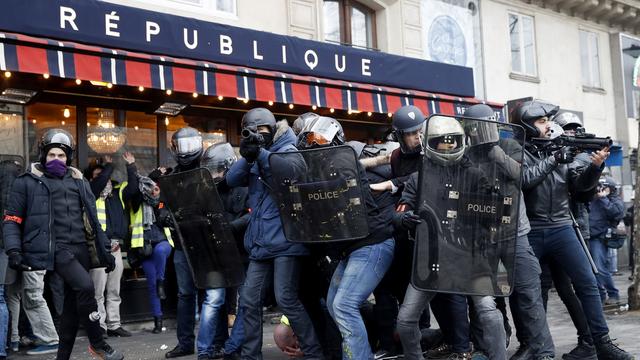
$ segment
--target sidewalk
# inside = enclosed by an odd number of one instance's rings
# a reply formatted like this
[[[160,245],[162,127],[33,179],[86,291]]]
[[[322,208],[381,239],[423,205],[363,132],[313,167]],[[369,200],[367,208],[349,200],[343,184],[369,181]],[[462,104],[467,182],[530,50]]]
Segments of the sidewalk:
[[[157,360],[164,359],[164,354],[176,345],[175,325],[171,322],[166,325],[170,328],[164,333],[156,335],[149,332],[153,324],[144,324],[148,329],[138,327],[131,338],[111,338],[107,340],[110,344],[124,352],[126,359]],[[633,354],[640,360],[640,312],[621,312],[617,309],[606,310],[606,316],[611,332],[611,336],[625,349]],[[571,320],[557,294],[554,290],[550,294],[548,319],[556,349],[556,359],[561,359],[561,355],[571,350],[576,344],[576,332]],[[274,326],[266,320],[263,335],[263,354],[265,359],[289,359],[278,350],[273,341],[272,331]],[[78,337],[72,359],[89,359],[90,357],[87,351],[88,342],[86,337]],[[629,274],[626,270],[623,276],[613,277],[625,303],[627,296],[627,289],[630,283],[628,279]],[[56,355],[40,356],[29,356],[21,354],[10,354],[10,359],[39,360],[54,359]],[[512,338],[512,345],[509,349],[509,356],[514,353],[517,346],[514,334]],[[196,355],[179,359],[195,359]]]

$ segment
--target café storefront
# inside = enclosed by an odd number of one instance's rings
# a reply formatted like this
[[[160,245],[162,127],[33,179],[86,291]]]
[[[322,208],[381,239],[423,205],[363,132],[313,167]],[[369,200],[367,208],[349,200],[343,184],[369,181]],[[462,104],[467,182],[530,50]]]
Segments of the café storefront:
[[[201,131],[206,146],[219,142],[239,143],[240,121],[246,110],[260,106],[270,108],[277,117],[293,121],[298,114],[311,111],[338,118],[344,126],[347,138],[371,143],[382,140],[389,128],[391,113],[404,104],[414,104],[426,113],[462,114],[466,107],[475,103],[472,70],[468,68],[307,40],[158,13],[91,0],[6,0],[0,18],[0,155],[20,156],[27,163],[37,160],[37,142],[46,129],[60,127],[75,135],[77,146],[76,166],[82,169],[105,155],[112,155],[117,170],[114,177],[120,181],[124,176],[124,163],[120,155],[127,150],[134,153],[139,172],[146,174],[158,166],[173,166],[169,146],[171,135],[180,127],[191,126]],[[146,300],[142,272],[126,269],[123,282],[123,318],[133,320],[148,317]],[[491,104],[502,117],[499,104]]]

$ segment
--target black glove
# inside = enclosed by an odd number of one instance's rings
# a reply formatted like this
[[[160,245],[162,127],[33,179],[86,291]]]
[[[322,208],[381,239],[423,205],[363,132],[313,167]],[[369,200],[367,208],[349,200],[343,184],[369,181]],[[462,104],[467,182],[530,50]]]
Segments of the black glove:
[[[107,253],[105,259],[104,258],[106,267],[105,272],[108,273],[112,272],[115,268],[115,260],[114,256],[110,253]]]
[[[396,213],[394,216],[394,225],[397,227],[402,227],[406,229],[413,230],[416,226],[422,222],[421,218],[412,211],[414,210],[408,210],[410,211]]]
[[[241,156],[245,158],[247,162],[251,163],[255,162],[259,154],[261,145],[255,142],[251,142],[250,139],[242,139],[240,143],[240,152]]]
[[[14,251],[9,254],[8,255],[9,267],[15,270],[20,271],[28,271],[32,270],[32,268],[23,263],[23,259],[22,254],[18,251]]]
[[[565,146],[553,153],[553,155],[558,164],[567,164],[573,162],[574,158],[573,152],[571,148],[566,146]]]

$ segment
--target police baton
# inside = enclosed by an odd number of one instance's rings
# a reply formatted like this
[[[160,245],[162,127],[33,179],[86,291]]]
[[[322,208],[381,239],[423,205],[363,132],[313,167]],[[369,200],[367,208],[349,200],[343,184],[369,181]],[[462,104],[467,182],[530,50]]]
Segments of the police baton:
[[[574,230],[575,231],[581,245],[588,259],[592,269],[592,270],[595,275],[599,274],[595,263],[590,253],[588,246],[585,241],[582,235],[578,224],[572,212],[570,210],[569,213],[571,217]]]

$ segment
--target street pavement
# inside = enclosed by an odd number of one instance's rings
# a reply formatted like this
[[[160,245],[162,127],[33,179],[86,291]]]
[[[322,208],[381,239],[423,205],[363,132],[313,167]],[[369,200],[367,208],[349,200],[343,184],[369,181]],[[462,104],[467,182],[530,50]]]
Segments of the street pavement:
[[[150,333],[152,323],[138,324],[132,324],[125,326],[133,331],[133,336],[129,338],[111,338],[107,340],[111,345],[123,351],[126,359],[140,359],[149,360],[164,359],[164,353],[170,350],[176,345],[175,322],[168,322],[166,331],[158,335]],[[611,337],[625,349],[633,354],[640,360],[640,311],[631,312],[627,311],[621,311],[619,307],[609,307],[606,311],[606,316],[611,332]],[[548,315],[549,324],[556,348],[556,358],[561,360],[561,355],[571,350],[576,344],[576,331],[564,306],[554,291],[549,296]],[[272,334],[273,326],[270,320],[274,316],[265,316],[265,323],[263,337],[263,351],[264,359],[287,359],[287,356],[281,353],[274,344]],[[81,336],[77,338],[72,359],[89,359],[87,337]],[[620,276],[615,276],[614,279],[625,302],[627,297],[627,289],[630,283],[627,271]],[[28,356],[23,349],[20,353],[9,354],[9,359],[29,359],[36,360],[55,359],[55,354],[43,356]],[[513,354],[518,346],[514,335],[509,350],[509,355]],[[195,359],[197,356],[189,356],[180,359]]]

